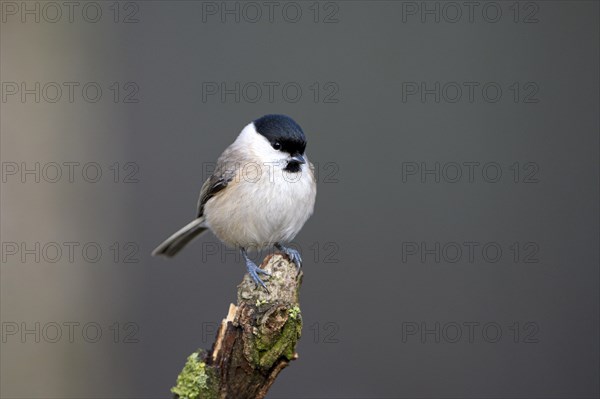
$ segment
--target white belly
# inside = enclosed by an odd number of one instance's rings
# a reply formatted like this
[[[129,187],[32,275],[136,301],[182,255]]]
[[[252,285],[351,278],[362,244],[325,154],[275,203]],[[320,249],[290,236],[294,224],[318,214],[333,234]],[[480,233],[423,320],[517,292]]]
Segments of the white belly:
[[[312,173],[307,165],[302,165],[302,170],[297,173],[288,173],[277,167],[270,166],[262,168],[260,175],[251,169],[241,173],[224,189],[207,202],[204,209],[207,224],[218,238],[229,246],[251,249],[259,249],[269,247],[278,242],[284,243],[293,240],[313,211],[316,194],[316,187]]]

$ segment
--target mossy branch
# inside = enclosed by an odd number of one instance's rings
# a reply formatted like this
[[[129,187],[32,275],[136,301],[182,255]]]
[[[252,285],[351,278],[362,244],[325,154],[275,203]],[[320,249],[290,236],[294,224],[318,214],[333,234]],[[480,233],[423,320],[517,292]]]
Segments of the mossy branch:
[[[297,357],[295,349],[301,333],[302,321],[298,300],[302,277],[302,271],[298,274],[295,264],[284,255],[277,254],[266,257],[260,267],[272,275],[264,279],[270,293],[255,285],[247,273],[238,288],[237,306],[231,303],[227,317],[222,322],[212,349],[207,352],[199,350],[189,356],[183,369],[177,379],[177,385],[171,389],[177,399],[218,399],[233,398],[237,399],[264,398],[280,371]]]

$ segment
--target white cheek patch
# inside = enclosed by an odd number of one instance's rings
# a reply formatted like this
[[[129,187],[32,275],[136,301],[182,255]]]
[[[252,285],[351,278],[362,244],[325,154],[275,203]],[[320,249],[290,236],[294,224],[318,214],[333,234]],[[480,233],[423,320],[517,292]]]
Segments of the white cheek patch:
[[[249,154],[253,162],[255,162],[277,166],[282,168],[286,166],[289,155],[273,148],[266,138],[256,131],[254,124],[250,122],[242,131],[234,143],[234,146],[239,147],[241,151]]]

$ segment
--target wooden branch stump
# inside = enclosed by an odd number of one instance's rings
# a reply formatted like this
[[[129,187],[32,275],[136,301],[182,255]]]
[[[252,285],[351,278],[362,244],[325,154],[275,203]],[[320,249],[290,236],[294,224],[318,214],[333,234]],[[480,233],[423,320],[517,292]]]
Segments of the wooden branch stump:
[[[301,332],[302,322],[298,300],[302,277],[302,271],[298,274],[295,264],[284,255],[274,254],[266,257],[260,267],[272,275],[268,277],[262,277],[271,293],[255,285],[247,273],[238,288],[237,306],[231,303],[227,316],[222,322],[215,341],[210,352],[200,349],[189,356],[185,365],[177,379],[177,385],[171,389],[177,399],[226,399],[264,398],[280,372],[293,360],[297,358],[295,348]]]

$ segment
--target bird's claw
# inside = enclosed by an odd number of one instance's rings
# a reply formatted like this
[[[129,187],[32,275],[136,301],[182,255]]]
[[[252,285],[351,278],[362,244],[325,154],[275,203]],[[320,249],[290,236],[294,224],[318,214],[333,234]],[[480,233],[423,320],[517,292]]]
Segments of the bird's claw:
[[[299,251],[289,247],[285,247],[280,244],[276,244],[275,247],[286,255],[292,263],[293,262],[296,266],[298,274],[299,273],[302,265],[302,259]]]
[[[249,259],[246,259],[246,265],[248,272],[248,273],[254,282],[258,285],[262,286],[267,292],[267,293],[271,293],[270,292],[263,281],[262,281],[258,275],[261,274],[268,276],[271,276],[271,274],[262,269]]]

